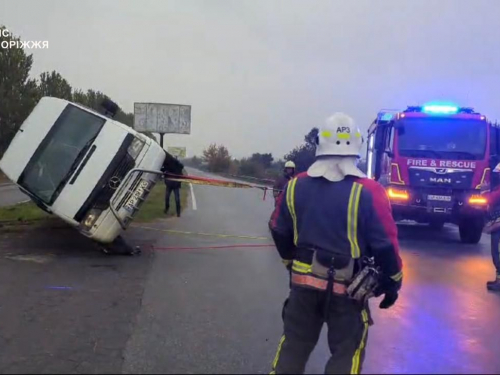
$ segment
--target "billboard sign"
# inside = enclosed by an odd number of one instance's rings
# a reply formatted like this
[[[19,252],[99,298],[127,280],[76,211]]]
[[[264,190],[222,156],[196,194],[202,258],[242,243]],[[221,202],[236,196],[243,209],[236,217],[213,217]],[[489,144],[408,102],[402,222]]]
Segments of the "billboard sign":
[[[141,132],[165,133],[186,134],[191,134],[191,106],[189,105],[166,104],[160,103],[134,103],[134,130]]]
[[[167,151],[168,153],[181,159],[186,158],[187,153],[186,151],[186,147],[167,147]]]

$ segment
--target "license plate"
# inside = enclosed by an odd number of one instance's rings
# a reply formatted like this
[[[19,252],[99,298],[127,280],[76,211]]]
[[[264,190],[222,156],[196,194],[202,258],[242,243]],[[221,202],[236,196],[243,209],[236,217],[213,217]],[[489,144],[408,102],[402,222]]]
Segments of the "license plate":
[[[149,182],[145,180],[141,180],[137,187],[127,202],[124,206],[125,209],[130,212],[133,212],[135,208],[140,200],[145,194],[149,186]]]
[[[428,200],[437,201],[447,202],[451,202],[452,198],[451,196],[435,195],[428,195]]]

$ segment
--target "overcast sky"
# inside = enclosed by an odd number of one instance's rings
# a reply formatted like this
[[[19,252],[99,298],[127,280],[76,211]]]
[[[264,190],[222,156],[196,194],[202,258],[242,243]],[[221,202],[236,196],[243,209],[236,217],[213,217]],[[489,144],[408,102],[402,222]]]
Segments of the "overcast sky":
[[[57,70],[76,88],[102,90],[127,111],[133,111],[133,103],[144,101],[192,104],[192,136],[167,136],[167,145],[188,147],[188,154],[197,154],[212,141],[225,144],[233,155],[239,157],[255,152],[270,152],[279,157],[300,143],[309,129],[320,124],[333,112],[342,111],[351,115],[364,131],[380,108],[399,108],[438,99],[454,101],[462,105],[472,106],[492,118],[500,118],[500,0],[446,0],[344,1],[210,0],[132,1],[0,0],[0,23],[24,40],[49,40],[49,50],[34,50],[34,76],[46,70]]]

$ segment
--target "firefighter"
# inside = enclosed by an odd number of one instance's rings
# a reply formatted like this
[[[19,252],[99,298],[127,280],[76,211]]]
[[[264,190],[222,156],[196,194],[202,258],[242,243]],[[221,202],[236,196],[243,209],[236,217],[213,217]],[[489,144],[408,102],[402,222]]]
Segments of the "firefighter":
[[[272,367],[272,373],[303,373],[309,357],[317,343],[324,322],[328,327],[328,342],[332,356],[326,365],[325,373],[359,373],[363,362],[369,325],[372,324],[366,300],[359,301],[346,295],[349,282],[363,270],[363,261],[370,257],[380,269],[379,287],[374,291],[375,296],[385,295],[379,307],[383,309],[389,308],[396,302],[402,282],[402,262],[400,257],[396,226],[392,216],[391,207],[384,188],[373,180],[367,178],[356,166],[363,140],[360,132],[350,117],[341,113],[337,113],[328,119],[316,138],[316,160],[306,173],[300,174],[291,180],[280,195],[269,224],[276,247],[285,264],[292,264],[291,289],[284,311],[284,329]]]
[[[496,167],[491,169],[494,173],[491,173],[491,193],[487,194],[489,209],[489,213],[490,219],[485,227],[485,232],[490,233],[491,235],[491,249],[492,259],[496,272],[496,276],[494,280],[487,282],[487,290],[500,292],[500,186],[499,182],[500,163]]]
[[[276,180],[274,185],[273,188],[273,195],[275,199],[275,203],[276,202],[278,197],[283,190],[286,185],[294,176],[296,167],[294,162],[292,161],[287,161],[285,164],[283,176],[282,176]]]

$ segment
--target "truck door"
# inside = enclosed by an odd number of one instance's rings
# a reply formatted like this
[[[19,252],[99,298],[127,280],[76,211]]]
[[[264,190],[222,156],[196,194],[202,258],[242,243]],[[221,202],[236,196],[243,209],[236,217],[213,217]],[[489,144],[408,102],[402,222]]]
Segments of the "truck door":
[[[390,158],[392,151],[392,145],[390,145],[392,125],[390,127],[388,122],[384,124],[379,124],[369,136],[368,140],[367,161],[367,172],[369,178],[373,178],[378,181],[383,175],[387,175],[389,171],[388,166],[390,163]]]
[[[492,191],[496,187],[497,187],[500,181],[499,177],[500,173],[494,170],[498,170],[497,166],[500,162],[500,147],[499,143],[500,131],[498,124],[491,124],[490,129],[490,148],[489,159],[490,175],[491,183],[490,181]]]
[[[394,156],[393,153],[393,146],[394,128],[391,124],[387,124],[389,125],[385,126],[384,133],[383,146],[381,160],[382,158],[381,165],[381,172],[379,180],[383,185],[389,184],[390,180],[391,168],[391,163]]]

